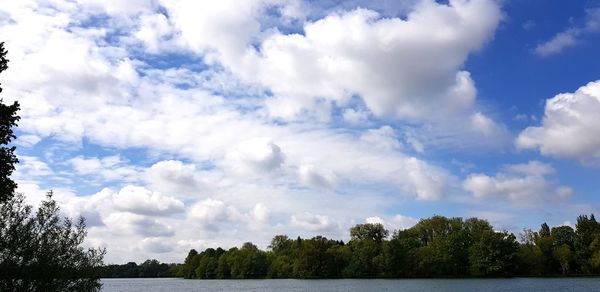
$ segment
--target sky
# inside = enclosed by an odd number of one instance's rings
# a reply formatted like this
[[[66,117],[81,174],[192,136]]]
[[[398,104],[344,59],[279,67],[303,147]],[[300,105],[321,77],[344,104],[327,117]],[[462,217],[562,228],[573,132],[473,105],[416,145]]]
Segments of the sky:
[[[485,218],[498,229],[518,233],[524,228],[537,229],[541,223],[573,226],[579,214],[600,213],[600,57],[600,1],[432,0],[378,1],[294,0],[203,1],[181,0],[0,0],[0,39],[8,50],[9,69],[0,75],[3,102],[19,101],[21,108],[16,144],[20,162],[13,176],[30,204],[37,206],[48,190],[53,190],[64,216],[85,216],[89,230],[85,245],[108,248],[105,263],[139,262],[149,258],[167,262],[182,262],[190,248],[231,247],[250,241],[265,249],[275,234],[308,237],[319,235],[347,240],[350,226],[361,223],[383,223],[390,231],[412,227],[419,219],[436,215]]]

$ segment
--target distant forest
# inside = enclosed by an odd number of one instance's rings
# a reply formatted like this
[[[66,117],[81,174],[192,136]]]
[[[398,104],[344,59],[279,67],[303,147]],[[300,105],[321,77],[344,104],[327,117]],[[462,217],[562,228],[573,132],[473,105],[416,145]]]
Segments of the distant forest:
[[[595,275],[600,273],[600,225],[593,216],[578,216],[575,230],[569,226],[549,227],[545,222],[538,231],[524,230],[520,235],[519,241],[512,233],[495,231],[488,221],[476,218],[467,219],[436,216],[422,220],[413,227],[390,234],[381,224],[359,224],[350,229],[350,239],[348,243],[319,236],[310,239],[294,238],[283,235],[276,235],[265,252],[249,242],[229,250],[209,248],[199,253],[193,248],[188,254],[183,264],[160,264],[156,261],[147,261],[139,266],[132,263],[105,269],[105,276],[119,276],[128,271],[140,277],[149,276],[147,267],[154,266],[155,276],[173,276],[194,279],[298,278],[303,279],[328,278],[394,278],[417,277],[499,277],[522,276]]]

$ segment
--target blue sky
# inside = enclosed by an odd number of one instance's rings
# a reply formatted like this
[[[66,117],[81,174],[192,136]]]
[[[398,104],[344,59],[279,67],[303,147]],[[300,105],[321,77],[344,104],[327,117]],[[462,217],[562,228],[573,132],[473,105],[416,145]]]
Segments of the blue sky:
[[[14,177],[32,205],[38,204],[45,191],[53,188],[66,216],[86,216],[90,228],[86,244],[108,247],[107,262],[141,261],[147,258],[179,262],[190,248],[231,247],[250,240],[264,248],[275,234],[347,238],[350,225],[379,221],[391,230],[411,227],[420,218],[438,215],[487,218],[497,228],[515,232],[547,222],[551,225],[573,224],[578,214],[597,213],[600,207],[597,196],[600,159],[600,59],[596,57],[600,41],[600,1],[496,1],[492,0],[322,1],[279,0],[225,1],[100,1],[94,0],[0,1],[0,34],[9,52],[10,68],[0,76],[5,101],[19,100],[22,106],[17,145],[21,162]]]

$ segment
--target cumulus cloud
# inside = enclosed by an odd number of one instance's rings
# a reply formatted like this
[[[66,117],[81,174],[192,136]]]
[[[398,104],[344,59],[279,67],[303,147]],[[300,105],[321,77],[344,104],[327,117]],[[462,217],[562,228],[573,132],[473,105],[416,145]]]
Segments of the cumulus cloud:
[[[367,122],[369,118],[369,114],[367,111],[357,110],[350,108],[344,110],[343,115],[343,119],[347,122],[353,124],[361,124]]]
[[[220,200],[209,198],[196,203],[189,208],[187,216],[194,223],[210,230],[218,230],[220,225],[238,222],[246,223],[251,229],[258,229],[269,221],[270,212],[267,206],[261,203],[257,203],[254,207],[246,212],[240,211],[237,207],[232,204],[228,204]]]
[[[227,207],[223,201],[211,199],[207,199],[193,205],[189,211],[187,215],[191,218],[200,220],[203,224],[207,223],[211,223],[215,221],[231,221],[236,220],[239,216],[239,211],[232,207]]]
[[[560,53],[565,49],[577,45],[583,37],[589,34],[600,32],[600,8],[593,8],[586,10],[586,19],[584,24],[580,26],[573,26],[566,30],[555,35],[549,40],[536,46],[534,52],[539,56],[546,57]]]
[[[492,138],[500,136],[507,136],[506,130],[502,128],[502,126],[497,124],[493,120],[479,112],[475,112],[471,117],[471,126],[475,131],[480,133],[489,138]]]
[[[21,135],[17,137],[16,143],[20,146],[27,147],[31,147],[35,145],[42,140],[41,139],[39,136],[35,135]]]
[[[507,165],[499,172],[493,176],[489,176],[484,174],[470,174],[463,182],[463,188],[472,193],[475,198],[490,198],[505,199],[520,204],[525,204],[542,200],[550,201],[553,200],[563,200],[572,195],[572,189],[566,186],[559,185],[553,181],[548,179],[548,175],[554,173],[554,169],[551,165],[537,161],[531,161],[525,164],[519,164]]]
[[[164,238],[144,238],[144,239],[140,241],[138,245],[140,249],[147,253],[165,253],[170,252],[174,250],[174,246],[169,243],[171,242],[166,242]]]
[[[135,214],[123,212],[118,212],[116,213],[112,213],[104,219],[104,223],[109,227],[111,231],[127,235],[139,235],[145,237],[172,237],[175,233],[173,228],[155,219]]]
[[[172,160],[168,160],[166,161],[161,161],[154,164],[148,169],[145,171],[146,177],[146,181],[150,184],[153,189],[166,193],[174,195],[188,194],[189,193],[197,192],[201,185],[201,180],[194,164],[186,164],[180,161]]]
[[[333,172],[325,170],[320,170],[313,165],[305,165],[300,166],[298,170],[299,182],[304,185],[307,186],[323,188],[333,187],[336,182],[336,176]]]
[[[225,158],[227,165],[230,168],[235,172],[243,174],[267,173],[279,169],[284,162],[284,155],[281,149],[278,145],[266,138],[256,138],[241,142],[228,153]]]
[[[54,174],[54,172],[47,163],[34,156],[18,155],[19,162],[16,166],[16,171],[13,175],[14,178],[19,179],[33,179],[37,177],[42,177],[49,176]]]
[[[329,231],[337,227],[337,223],[327,216],[314,214],[307,212],[291,215],[290,224],[295,227],[305,230],[310,231]]]
[[[120,156],[108,156],[99,158],[97,157],[85,157],[79,156],[69,159],[67,162],[72,166],[75,173],[79,175],[91,176],[106,181],[115,181],[115,180],[132,182],[139,179],[139,172],[136,167],[128,165]]]
[[[261,203],[257,203],[253,209],[252,208],[251,217],[253,222],[259,224],[265,223],[269,218],[269,214],[270,212],[268,208],[263,204]]]
[[[546,101],[544,116],[541,121],[541,125],[529,127],[522,131],[516,140],[516,147],[523,149],[538,149],[544,155],[577,159],[588,162],[600,160],[600,125],[597,120],[600,109],[600,81],[595,81],[579,88],[576,92],[560,94]]]
[[[392,150],[401,148],[401,143],[399,142],[394,130],[392,127],[386,125],[381,127],[378,129],[368,129],[365,133],[361,135],[360,139],[365,142],[369,144],[370,146],[384,150]]]
[[[470,74],[462,68],[467,57],[490,40],[500,17],[498,5],[492,0],[452,1],[447,6],[424,0],[402,19],[364,9],[338,10],[311,19],[290,2],[256,1],[164,1],[166,14],[156,1],[56,1],[42,5],[36,2],[10,1],[0,6],[0,12],[8,21],[0,20],[0,35],[6,38],[12,68],[1,76],[8,97],[18,97],[23,109],[19,127],[25,144],[59,141],[65,145],[63,163],[45,165],[116,186],[116,190],[106,189],[89,196],[77,196],[75,190],[56,189],[56,195],[68,215],[84,215],[91,220],[90,240],[109,246],[109,260],[144,260],[148,253],[162,253],[157,258],[178,261],[185,255],[168,249],[156,238],[172,243],[233,246],[248,238],[266,243],[273,233],[293,229],[318,232],[336,231],[341,224],[366,217],[391,198],[437,200],[456,184],[454,176],[442,168],[403,153],[397,135],[420,153],[430,140],[373,122],[378,117],[405,119],[426,123],[448,116],[461,121],[447,124],[477,132],[470,127],[477,92]],[[267,7],[282,9],[282,16],[295,23],[303,34],[287,34],[262,21]],[[360,135],[355,128],[333,128],[329,115],[339,109],[347,124],[369,129]],[[30,166],[33,175],[63,176],[65,172],[47,172],[41,158]],[[135,150],[134,160],[124,151],[121,156],[93,156],[96,147],[106,150]],[[44,193],[38,185],[20,183],[20,188],[38,199]],[[407,225],[410,219],[384,216],[384,221]],[[481,113],[481,130],[489,129],[490,119]],[[209,243],[205,240],[216,232],[221,236]],[[160,54],[179,54],[172,61]],[[276,228],[271,221],[283,219]],[[339,182],[352,181],[350,188]]]
[[[161,49],[170,48],[161,44],[165,41],[164,38],[168,38],[173,32],[173,28],[169,22],[168,18],[163,14],[157,13],[159,14],[148,14],[140,16],[140,22],[139,29],[135,32],[134,36],[143,42],[148,52],[153,53],[159,53]]]
[[[184,210],[184,204],[180,201],[172,197],[163,195],[159,193],[151,191],[143,187],[131,186],[126,186],[113,195],[115,205],[118,209],[138,214],[149,215],[166,215],[183,212]]]
[[[302,113],[321,111],[332,102],[342,106],[354,95],[360,96],[370,111],[377,115],[428,121],[439,119],[447,115],[458,116],[471,109],[474,103],[476,90],[469,73],[460,69],[469,54],[481,48],[491,37],[501,17],[498,5],[492,0],[456,1],[444,5],[429,1],[420,1],[404,20],[397,18],[383,18],[375,11],[364,9],[334,13],[313,22],[305,22],[302,34],[284,34],[277,31],[264,33],[263,37],[256,38],[260,33],[259,15],[270,3],[266,1],[247,1],[235,11],[225,9],[226,4],[201,3],[187,1],[167,6],[174,24],[181,32],[181,37],[190,48],[202,53],[210,52],[211,59],[219,62],[243,80],[270,88],[275,97],[267,102],[271,116],[279,118],[289,118]],[[350,121],[359,121],[362,115],[348,110],[344,116]]]
[[[3,27],[12,38],[14,51],[32,53],[11,58],[17,68],[52,68],[66,78],[59,80],[49,80],[55,73],[44,70],[31,74],[25,71],[16,72],[6,83],[13,96],[23,96],[23,130],[45,137],[50,136],[62,141],[79,141],[87,139],[94,144],[122,149],[134,147],[146,148],[155,153],[167,153],[187,158],[197,163],[215,164],[246,177],[254,177],[283,170],[289,160],[290,169],[297,169],[304,165],[318,166],[316,173],[330,183],[326,173],[334,173],[337,178],[364,182],[368,184],[391,183],[405,194],[432,199],[440,198],[451,177],[445,170],[431,165],[424,161],[405,156],[397,150],[393,154],[383,155],[371,147],[360,145],[355,136],[329,129],[326,125],[302,126],[291,124],[274,124],[251,112],[240,111],[236,102],[208,93],[201,87],[205,80],[198,73],[184,69],[153,69],[141,61],[127,58],[127,51],[107,44],[102,33],[85,36],[66,29],[70,19],[59,20],[59,16],[44,18],[34,11],[25,11],[31,19],[40,18],[50,23],[16,21],[15,25],[25,26],[26,22],[34,28],[31,37],[41,42],[28,43],[12,30]],[[66,47],[80,43],[82,52],[72,66],[91,63],[99,68],[72,68],[63,73],[51,57],[50,47],[39,45],[44,38],[55,33],[65,37],[59,43]],[[374,13],[360,10],[347,14],[339,13],[332,16],[332,22],[355,17],[359,26],[385,25],[383,20],[371,19],[367,21],[361,15]],[[72,161],[84,173],[93,174],[103,162],[101,157],[80,157]],[[485,8],[495,10],[488,1],[473,1],[474,4],[457,4],[451,8],[435,4],[419,9],[450,10]],[[145,174],[169,176],[162,171],[189,171],[187,164],[176,170],[173,163],[163,163]],[[131,178],[130,183],[139,178],[132,172],[128,176],[109,167],[107,171],[98,171],[107,179]],[[150,181],[150,186],[164,193],[179,192],[172,184],[154,184]],[[466,72],[451,79],[465,85],[465,91],[471,91]],[[70,83],[87,84],[85,99]],[[237,44],[217,37],[207,45]],[[304,181],[317,186],[318,175],[306,175]],[[17,76],[34,76],[48,76],[21,83]],[[246,8],[229,13],[250,13],[252,18],[257,10]],[[423,149],[421,137],[415,137],[413,145],[418,149]],[[211,23],[206,30],[221,29],[227,27]],[[389,25],[409,25],[397,18]],[[89,81],[77,80],[89,73]],[[182,21],[174,13],[172,22]],[[180,22],[177,29],[188,31]],[[202,52],[214,54],[207,46]],[[43,54],[46,58],[32,57],[37,54]],[[229,21],[239,21],[238,14]],[[124,72],[117,77],[111,72]],[[189,19],[190,24],[201,20]],[[190,89],[179,88],[182,83]],[[63,48],[52,52],[69,51]],[[82,73],[72,75],[69,70]],[[255,137],[273,137],[272,140]]]

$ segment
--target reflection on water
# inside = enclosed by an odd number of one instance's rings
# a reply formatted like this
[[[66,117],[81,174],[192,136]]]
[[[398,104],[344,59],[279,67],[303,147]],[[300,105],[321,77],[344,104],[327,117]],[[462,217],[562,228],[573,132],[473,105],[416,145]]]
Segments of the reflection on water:
[[[404,279],[394,280],[380,279],[366,280],[352,279],[330,280],[295,280],[291,279],[277,280],[195,280],[173,279],[103,279],[103,291],[109,292],[118,291],[124,292],[135,291],[145,292],[154,291],[327,291],[331,292],[370,291],[511,291],[517,292],[532,291],[600,291],[600,278],[510,278],[506,279]]]

